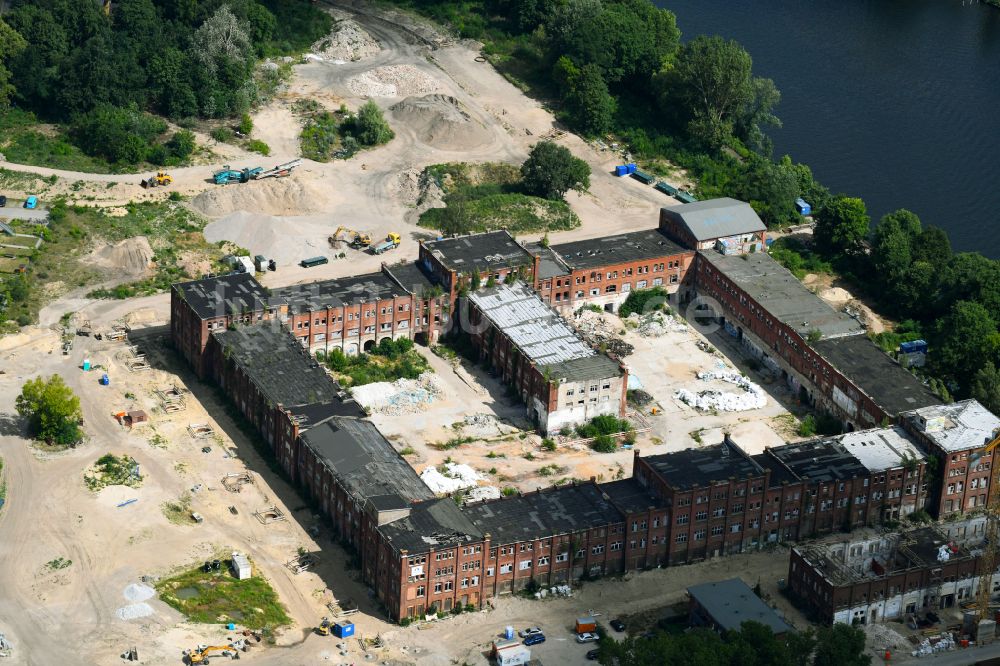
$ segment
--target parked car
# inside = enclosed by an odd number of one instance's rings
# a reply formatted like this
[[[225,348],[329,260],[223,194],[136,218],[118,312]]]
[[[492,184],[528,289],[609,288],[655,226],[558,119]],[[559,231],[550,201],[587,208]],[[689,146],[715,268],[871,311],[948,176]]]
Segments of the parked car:
[[[600,638],[596,633],[588,632],[583,632],[585,633],[578,634],[576,638],[577,642],[582,644],[584,643],[595,642]]]
[[[587,652],[585,656],[587,660],[594,661],[598,660],[599,649],[592,649]]]
[[[532,646],[541,643],[545,642],[546,638],[545,638],[544,634],[539,633],[535,633],[523,638],[523,641],[522,641],[525,646]]]
[[[543,634],[543,630],[539,627],[529,627],[518,632],[518,637],[525,638],[534,635],[539,634]]]
[[[33,195],[28,196],[23,205],[24,208],[29,209],[33,209],[37,208],[37,196]]]
[[[612,619],[609,623],[612,629],[618,632],[622,632],[625,631],[626,627],[625,623],[619,619]]]
[[[5,207],[7,203],[7,197],[4,195],[0,195],[0,207]]]

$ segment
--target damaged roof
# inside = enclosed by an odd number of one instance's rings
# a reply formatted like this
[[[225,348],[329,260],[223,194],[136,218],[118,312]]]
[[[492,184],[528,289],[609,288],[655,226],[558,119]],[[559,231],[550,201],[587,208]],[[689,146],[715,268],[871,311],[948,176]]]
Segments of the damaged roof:
[[[412,553],[419,553],[475,541],[482,541],[483,533],[466,516],[453,499],[447,497],[418,503],[414,505],[407,516],[376,528],[396,550],[406,550]]]
[[[191,308],[201,319],[221,317],[230,314],[238,314],[245,311],[262,310],[268,303],[275,305],[281,299],[272,299],[265,288],[249,273],[231,273],[231,274],[206,278],[187,282],[173,284],[172,288]]]
[[[670,239],[658,229],[654,229],[570,242],[551,246],[552,251],[561,258],[564,263],[574,270],[607,267],[623,263],[639,261],[692,253]]]
[[[533,255],[526,250],[505,230],[501,230],[438,240],[424,241],[423,245],[447,268],[459,272],[467,273],[476,269],[483,271],[506,267],[532,266],[534,262]]]

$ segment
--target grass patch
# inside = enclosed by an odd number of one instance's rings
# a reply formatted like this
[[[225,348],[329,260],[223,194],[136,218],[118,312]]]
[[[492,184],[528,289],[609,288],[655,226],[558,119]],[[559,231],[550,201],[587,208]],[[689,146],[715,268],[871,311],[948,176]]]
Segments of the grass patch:
[[[465,444],[475,441],[475,437],[467,436],[465,437],[455,437],[443,442],[438,442],[432,445],[435,449],[443,451],[458,448]]]
[[[67,568],[72,565],[72,560],[62,557],[58,557],[49,561],[45,565],[46,568],[51,571],[55,571]]]
[[[368,353],[360,354],[356,356],[348,356],[338,349],[332,350],[325,358],[326,363],[334,373],[340,383],[345,386],[358,386],[371,383],[386,381],[391,382],[401,378],[416,379],[422,373],[430,370],[428,362],[414,347],[413,341],[408,339],[391,340],[386,338]]]
[[[905,320],[897,325],[893,330],[875,334],[869,336],[882,350],[891,355],[895,355],[898,350],[901,343],[915,341],[924,337],[919,323],[912,320]]]
[[[421,215],[418,225],[448,233],[468,233],[488,231],[504,228],[514,233],[566,230],[579,227],[580,220],[565,201],[554,201],[528,195],[521,192],[521,176],[517,166],[499,163],[469,164],[465,162],[431,165],[425,169],[424,177],[437,183],[444,192],[445,208],[431,208]]]
[[[267,581],[258,575],[242,581],[235,578],[227,568],[223,570],[204,572],[200,567],[160,581],[155,585],[161,600],[185,615],[190,622],[213,624],[232,621],[252,629],[274,628],[290,624],[290,620],[276,593]],[[194,591],[193,595],[188,598],[182,598],[177,594],[179,590]]]
[[[791,237],[783,237],[777,239],[767,251],[772,257],[801,280],[808,274],[833,274],[834,270],[832,265],[817,254],[801,240]]]
[[[108,453],[97,460],[84,475],[84,480],[88,488],[92,491],[98,491],[105,487],[116,485],[122,485],[137,488],[141,485],[142,477],[138,472],[138,465],[134,459],[127,455],[118,456]]]
[[[193,524],[190,508],[191,502],[191,495],[185,491],[176,502],[165,502],[161,507],[162,511],[164,515],[170,523],[178,525],[188,525]]]
[[[40,125],[36,117],[30,112],[18,109],[9,109],[0,114],[0,153],[4,154],[8,161],[20,164],[45,166],[52,168],[95,173],[112,173],[112,167],[107,161],[87,155],[72,143],[62,128]]]

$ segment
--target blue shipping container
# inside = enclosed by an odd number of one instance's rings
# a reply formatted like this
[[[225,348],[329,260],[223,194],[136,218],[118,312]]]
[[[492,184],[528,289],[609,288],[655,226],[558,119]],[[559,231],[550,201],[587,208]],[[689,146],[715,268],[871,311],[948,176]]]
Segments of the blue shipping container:
[[[798,213],[804,216],[807,216],[811,214],[811,205],[801,198],[797,198],[795,202],[795,206]]]
[[[629,163],[626,165],[628,174],[630,174],[635,173],[637,169],[637,165],[634,163]]]
[[[917,340],[913,341],[900,343],[900,352],[905,353],[926,353],[928,349],[927,341],[922,340]]]
[[[620,165],[615,167],[615,176],[622,177],[627,175],[630,173],[627,165]]]
[[[334,624],[333,631],[334,635],[339,638],[346,638],[354,635],[355,631],[354,623],[349,622],[339,622]]]

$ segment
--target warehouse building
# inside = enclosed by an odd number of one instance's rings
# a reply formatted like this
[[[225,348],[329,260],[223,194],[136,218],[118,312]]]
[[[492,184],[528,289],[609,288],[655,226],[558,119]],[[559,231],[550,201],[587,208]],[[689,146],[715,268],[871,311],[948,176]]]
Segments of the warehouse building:
[[[744,622],[752,621],[770,628],[774,635],[780,638],[794,630],[777,612],[762,601],[747,584],[737,578],[700,584],[687,588],[691,626],[705,626],[720,632],[739,631]]]
[[[995,453],[984,448],[1000,434],[1000,419],[975,400],[970,399],[950,404],[926,407],[902,414],[900,420],[903,427],[916,438],[929,455],[937,459],[942,481],[932,494],[931,514],[943,518],[953,514],[982,510],[986,505],[989,492],[991,462]]]
[[[501,230],[428,241],[421,240],[417,264],[449,295],[449,302],[453,304],[462,288],[471,288],[474,274],[482,284],[486,284],[490,279],[499,284],[516,278],[532,284],[537,271],[539,258],[530,253],[505,230]]]
[[[766,226],[749,204],[730,198],[719,198],[669,207],[660,208],[659,229],[685,247],[701,251],[717,251],[726,255],[737,255],[764,251],[766,244]]]
[[[590,347],[551,309],[525,284],[519,282],[512,285],[502,285],[469,294],[469,335],[480,356],[498,371],[504,382],[512,386],[525,404],[528,415],[544,434],[554,434],[565,428],[580,425],[601,414],[624,418],[626,405],[627,371],[620,363]]]

